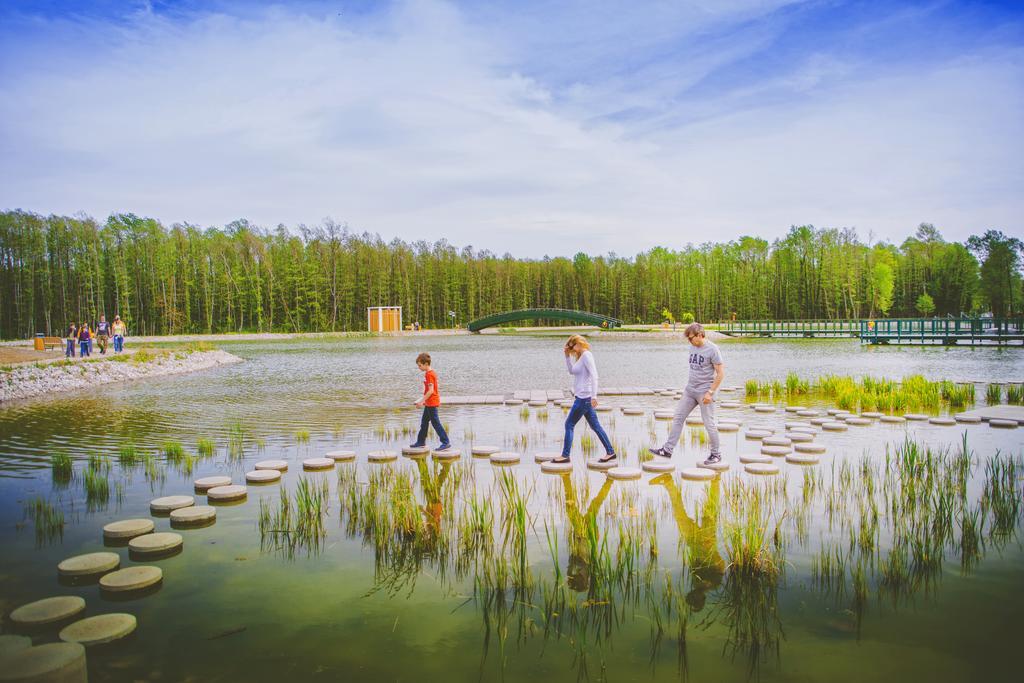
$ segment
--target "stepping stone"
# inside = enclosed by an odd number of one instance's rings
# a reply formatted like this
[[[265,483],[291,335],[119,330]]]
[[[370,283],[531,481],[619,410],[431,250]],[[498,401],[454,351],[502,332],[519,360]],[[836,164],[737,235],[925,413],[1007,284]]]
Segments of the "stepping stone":
[[[719,407],[726,409],[733,409],[740,408],[742,404],[738,402],[732,401],[724,401],[719,404]]]
[[[796,427],[788,431],[787,434],[791,439],[794,435],[801,434],[813,436],[819,433],[821,431],[814,427]]]
[[[262,470],[254,470],[246,473],[245,478],[247,483],[258,484],[267,484],[279,481],[282,475],[280,471],[271,469],[264,469]]]
[[[856,426],[869,426],[873,423],[870,419],[861,417],[853,417],[845,420],[846,424]]]
[[[355,460],[357,452],[349,450],[335,450],[326,453],[324,456],[338,462]]]
[[[591,458],[586,461],[586,465],[588,469],[600,471],[607,471],[619,465],[618,459],[613,460],[603,463],[596,458]]]
[[[762,446],[761,450],[761,454],[775,457],[779,457],[787,455],[792,452],[792,448],[788,446]]]
[[[798,443],[794,445],[794,450],[799,453],[810,454],[820,454],[826,452],[826,447],[824,444],[816,443]]]
[[[752,424],[748,426],[748,430],[753,430],[766,431],[774,434],[776,430],[771,425],[763,424]]]
[[[112,572],[103,576],[99,582],[101,589],[114,593],[120,593],[140,590],[154,585],[160,582],[162,578],[162,571],[159,567],[147,565],[137,565]]]
[[[170,532],[159,532],[136,537],[129,542],[129,550],[133,553],[140,555],[149,555],[166,553],[175,550],[183,545],[183,539],[181,535]]]
[[[84,646],[78,643],[59,642],[26,648],[14,653],[10,657],[3,660],[3,666],[0,670],[0,681],[15,681],[19,683],[87,683],[86,652]]]
[[[886,415],[882,415],[879,419],[880,423],[897,424],[905,423],[907,420],[904,416]]]
[[[603,404],[599,404],[594,410],[597,412],[611,412],[614,407]]]
[[[790,438],[783,436],[772,436],[762,439],[762,444],[766,446],[785,446],[787,447],[792,445],[792,441]]]
[[[74,577],[89,576],[108,572],[117,569],[120,564],[120,557],[117,553],[107,552],[95,552],[76,556],[66,559],[58,564],[58,574],[65,577]]]
[[[674,411],[664,410],[655,410],[653,414],[655,419],[662,420],[670,420],[674,418]]]
[[[741,454],[739,457],[740,462],[744,464],[756,463],[765,464],[774,462],[770,456],[758,454]]]
[[[112,642],[125,637],[135,631],[137,623],[136,617],[130,614],[120,613],[109,613],[83,619],[69,625],[60,631],[59,636],[60,640],[72,643],[78,643],[86,647]]]
[[[833,415],[833,418],[838,421],[843,421],[854,418],[858,417],[856,414],[849,412],[844,411]]]
[[[794,453],[786,456],[786,462],[791,464],[800,465],[814,465],[819,463],[818,455],[801,453]]]
[[[786,429],[793,429],[802,427],[806,428],[810,428],[812,426],[809,422],[803,421],[787,421],[785,424]]]
[[[144,534],[152,532],[154,528],[154,524],[151,519],[129,519],[109,523],[103,527],[103,534],[105,539],[112,540],[126,540]]]
[[[309,458],[302,461],[303,469],[311,471],[332,469],[335,465],[335,461],[330,458]]]
[[[719,423],[717,428],[719,432],[730,433],[739,431],[740,425],[735,423],[723,422],[724,423]]]
[[[442,451],[435,450],[431,452],[431,457],[436,460],[443,461],[450,461],[459,459],[461,456],[461,450],[452,447]]]
[[[656,473],[671,472],[675,470],[675,465],[668,459],[657,458],[657,459],[645,461],[641,465],[642,470],[646,472]]]
[[[521,454],[514,452],[498,452],[489,456],[489,459],[492,464],[506,465],[519,463],[521,458]]]
[[[991,427],[998,428],[1013,429],[1018,427],[1018,423],[1014,420],[1000,419],[989,419],[989,426]]]
[[[488,457],[496,453],[500,452],[500,448],[489,446],[473,446],[470,453],[474,456],[484,457]]]
[[[717,472],[724,472],[729,470],[730,466],[727,462],[719,461],[720,462],[710,464],[702,462],[698,463],[697,466],[698,468],[710,470]]]
[[[689,467],[681,470],[680,474],[683,479],[694,481],[707,481],[715,478],[718,474],[713,470],[700,467]]]
[[[798,443],[803,443],[813,441],[814,437],[814,433],[808,433],[800,431],[791,431],[787,435],[791,443],[795,444]]]
[[[699,415],[694,416],[692,415],[685,418],[685,424],[692,426],[702,426],[704,423],[702,417]],[[673,415],[674,418],[674,412]]]
[[[531,407],[542,407],[547,405],[547,401],[543,400],[536,399],[538,400],[530,400],[527,404]]]
[[[830,431],[847,431],[848,428],[846,424],[842,422],[827,422],[821,425],[823,430]]]
[[[424,455],[429,454],[431,449],[427,446],[417,447],[406,446],[401,448],[401,453],[404,455]]]
[[[254,465],[254,469],[259,470],[277,470],[282,472],[288,470],[288,462],[284,460],[266,460],[258,462]]]
[[[18,608],[11,612],[8,617],[15,625],[23,627],[37,627],[65,620],[71,618],[84,610],[86,605],[85,600],[78,596],[58,596],[44,599],[29,603]]]
[[[215,521],[216,517],[216,508],[208,505],[202,506],[193,506],[174,511],[170,514],[170,522],[172,526],[181,526],[200,525]]]
[[[771,406],[756,406],[754,409],[755,412],[762,413],[772,413],[776,412],[775,408]]]
[[[203,493],[212,488],[220,486],[226,486],[231,484],[231,478],[227,476],[211,476],[194,480],[194,487],[197,492]]]
[[[877,419],[882,417],[884,413],[873,411],[864,411],[861,415],[866,418]]]
[[[15,653],[28,648],[32,646],[32,642],[31,637],[14,635],[0,635],[0,661]]]
[[[534,461],[537,463],[547,462],[552,460],[561,456],[561,453],[557,452],[537,452],[534,457]]]
[[[805,406],[792,406],[788,405],[784,407],[785,412],[792,413],[797,413],[802,410],[810,410]]]
[[[978,424],[982,422],[980,416],[974,415],[969,415],[961,413],[954,415],[956,422],[968,424]]]
[[[381,450],[377,451],[372,451],[368,453],[367,458],[368,462],[380,463],[384,462],[388,462],[396,460],[398,456],[396,452],[385,450]]]
[[[637,407],[622,407],[621,411],[623,415],[636,416],[644,414],[644,409]]]
[[[521,405],[525,402],[521,399],[511,398],[513,399],[505,399],[503,403],[507,406],[516,406]],[[556,405],[559,405],[563,402],[559,401],[555,401]]]
[[[151,513],[168,513],[176,509],[190,506],[194,504],[194,497],[185,495],[171,496],[162,497],[152,500],[150,504]]]
[[[619,480],[630,480],[641,479],[642,473],[639,468],[627,466],[618,466],[608,470],[606,474],[612,479]]]
[[[748,440],[761,440],[768,437],[772,436],[773,432],[766,430],[753,429],[749,429],[745,432],[744,437]]]
[[[223,502],[240,500],[246,498],[247,494],[247,488],[243,485],[231,485],[210,489],[207,493],[207,499],[211,502]]]
[[[956,420],[953,418],[941,416],[937,417],[933,417],[929,419],[929,423],[932,424],[942,426],[952,426],[956,424]]]
[[[929,416],[925,414],[907,413],[903,415],[907,420],[916,421],[923,421],[928,420]]]
[[[837,408],[831,408],[826,411],[828,415],[833,416],[847,411]]]
[[[797,411],[796,415],[803,417],[816,417],[820,415],[820,412],[816,410],[807,409],[805,410],[801,410]]]
[[[811,426],[821,426],[827,423],[831,423],[835,421],[832,417],[817,417],[810,420]]]
[[[773,463],[752,463],[744,465],[744,470],[748,473],[760,475],[774,475],[779,473],[779,467]]]
[[[549,461],[543,461],[541,464],[541,471],[545,473],[554,474],[558,474],[572,471],[572,462],[562,463],[556,463]]]

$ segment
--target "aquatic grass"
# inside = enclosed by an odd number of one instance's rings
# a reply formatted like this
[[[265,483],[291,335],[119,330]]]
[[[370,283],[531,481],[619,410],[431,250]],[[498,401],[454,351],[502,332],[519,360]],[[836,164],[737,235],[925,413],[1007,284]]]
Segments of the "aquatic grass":
[[[87,467],[84,472],[83,479],[83,483],[86,499],[87,510],[94,511],[103,508],[109,503],[110,493],[110,487],[108,475],[109,469]]]
[[[212,439],[204,438],[197,439],[196,449],[199,456],[204,457],[210,457],[214,455],[216,448],[216,444]]]
[[[233,460],[239,460],[245,457],[245,443],[246,433],[242,423],[236,420],[230,423],[228,427],[228,448],[229,458]]]
[[[1024,384],[1009,384],[1007,387],[1007,403],[1013,405],[1020,405],[1024,404]]]
[[[64,451],[51,455],[51,475],[52,481],[55,486],[62,487],[66,486],[71,482],[73,475],[73,465],[71,457]]]
[[[185,451],[183,446],[179,441],[168,440],[163,443],[162,447],[162,451],[167,461],[174,462],[184,457],[185,455]]]
[[[165,469],[159,463],[154,455],[150,454],[145,454],[142,458],[143,471],[145,479],[150,486],[151,491],[155,490],[158,483],[162,486],[165,479]]]
[[[1002,390],[1000,386],[995,384],[989,384],[986,389],[986,403],[989,405],[997,405],[1002,403]]]
[[[530,419],[531,412],[528,406],[524,404],[521,408],[519,412],[519,419],[524,422],[526,422]]]
[[[297,430],[295,433],[295,439],[297,443],[308,443],[310,439],[310,431],[302,429],[304,430]]]
[[[139,463],[141,455],[137,447],[133,443],[129,442],[119,446],[118,453],[118,460],[119,464],[122,469],[129,469],[133,468]]]
[[[23,507],[24,516],[33,522],[36,546],[38,547],[63,539],[63,534],[65,523],[65,516],[63,510],[56,507],[43,497],[37,496]]]

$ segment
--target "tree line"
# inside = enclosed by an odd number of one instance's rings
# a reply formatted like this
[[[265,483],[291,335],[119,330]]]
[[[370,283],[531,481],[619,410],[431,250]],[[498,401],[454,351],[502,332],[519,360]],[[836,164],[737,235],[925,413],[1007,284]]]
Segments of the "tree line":
[[[134,335],[258,331],[338,331],[366,329],[366,306],[402,305],[405,321],[435,327],[461,324],[490,313],[528,307],[569,308],[607,314],[629,323],[658,323],[668,314],[702,320],[945,316],[989,312],[997,316],[1020,313],[1024,305],[1020,267],[1024,244],[993,229],[961,243],[945,241],[934,225],[923,224],[901,244],[863,242],[855,230],[793,226],[785,237],[771,241],[749,235],[730,242],[652,249],[633,256],[575,254],[573,258],[522,259],[440,242],[383,240],[377,235],[354,232],[332,221],[311,227],[264,229],[241,219],[219,229],[177,223],[167,228],[155,219],[115,213],[102,224],[86,216],[46,216],[14,209],[0,214],[0,338],[24,338],[38,332],[59,334],[70,322],[120,314]]]

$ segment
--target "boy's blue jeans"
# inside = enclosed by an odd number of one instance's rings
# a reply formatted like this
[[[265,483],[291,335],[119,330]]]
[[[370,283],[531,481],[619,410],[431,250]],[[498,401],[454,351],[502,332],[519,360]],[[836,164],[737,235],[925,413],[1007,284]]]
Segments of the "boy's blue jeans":
[[[65,357],[75,357],[75,343],[73,339],[67,339],[66,342],[66,350]]]
[[[438,407],[424,406],[421,421],[420,429],[415,443],[418,445],[425,445],[429,426],[432,425],[440,440],[442,445],[447,445],[449,440],[439,417]]]
[[[581,417],[585,417],[588,424],[595,433],[609,455],[614,454],[614,449],[607,435],[599,422],[596,412],[591,404],[591,398],[576,398],[565,422],[565,433],[562,453],[562,457],[569,457],[571,451],[575,426]]]

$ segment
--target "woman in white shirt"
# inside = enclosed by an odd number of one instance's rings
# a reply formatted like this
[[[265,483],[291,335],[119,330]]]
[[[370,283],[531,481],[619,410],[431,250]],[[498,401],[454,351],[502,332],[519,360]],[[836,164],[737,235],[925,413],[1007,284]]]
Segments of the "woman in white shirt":
[[[574,378],[574,403],[565,421],[565,435],[561,457],[554,460],[555,463],[569,463],[575,425],[583,416],[600,441],[606,450],[606,457],[600,458],[600,462],[609,462],[617,457],[610,441],[599,421],[595,409],[598,404],[598,375],[593,355],[589,349],[589,344],[581,335],[572,335],[564,347],[565,360],[567,369]]]

